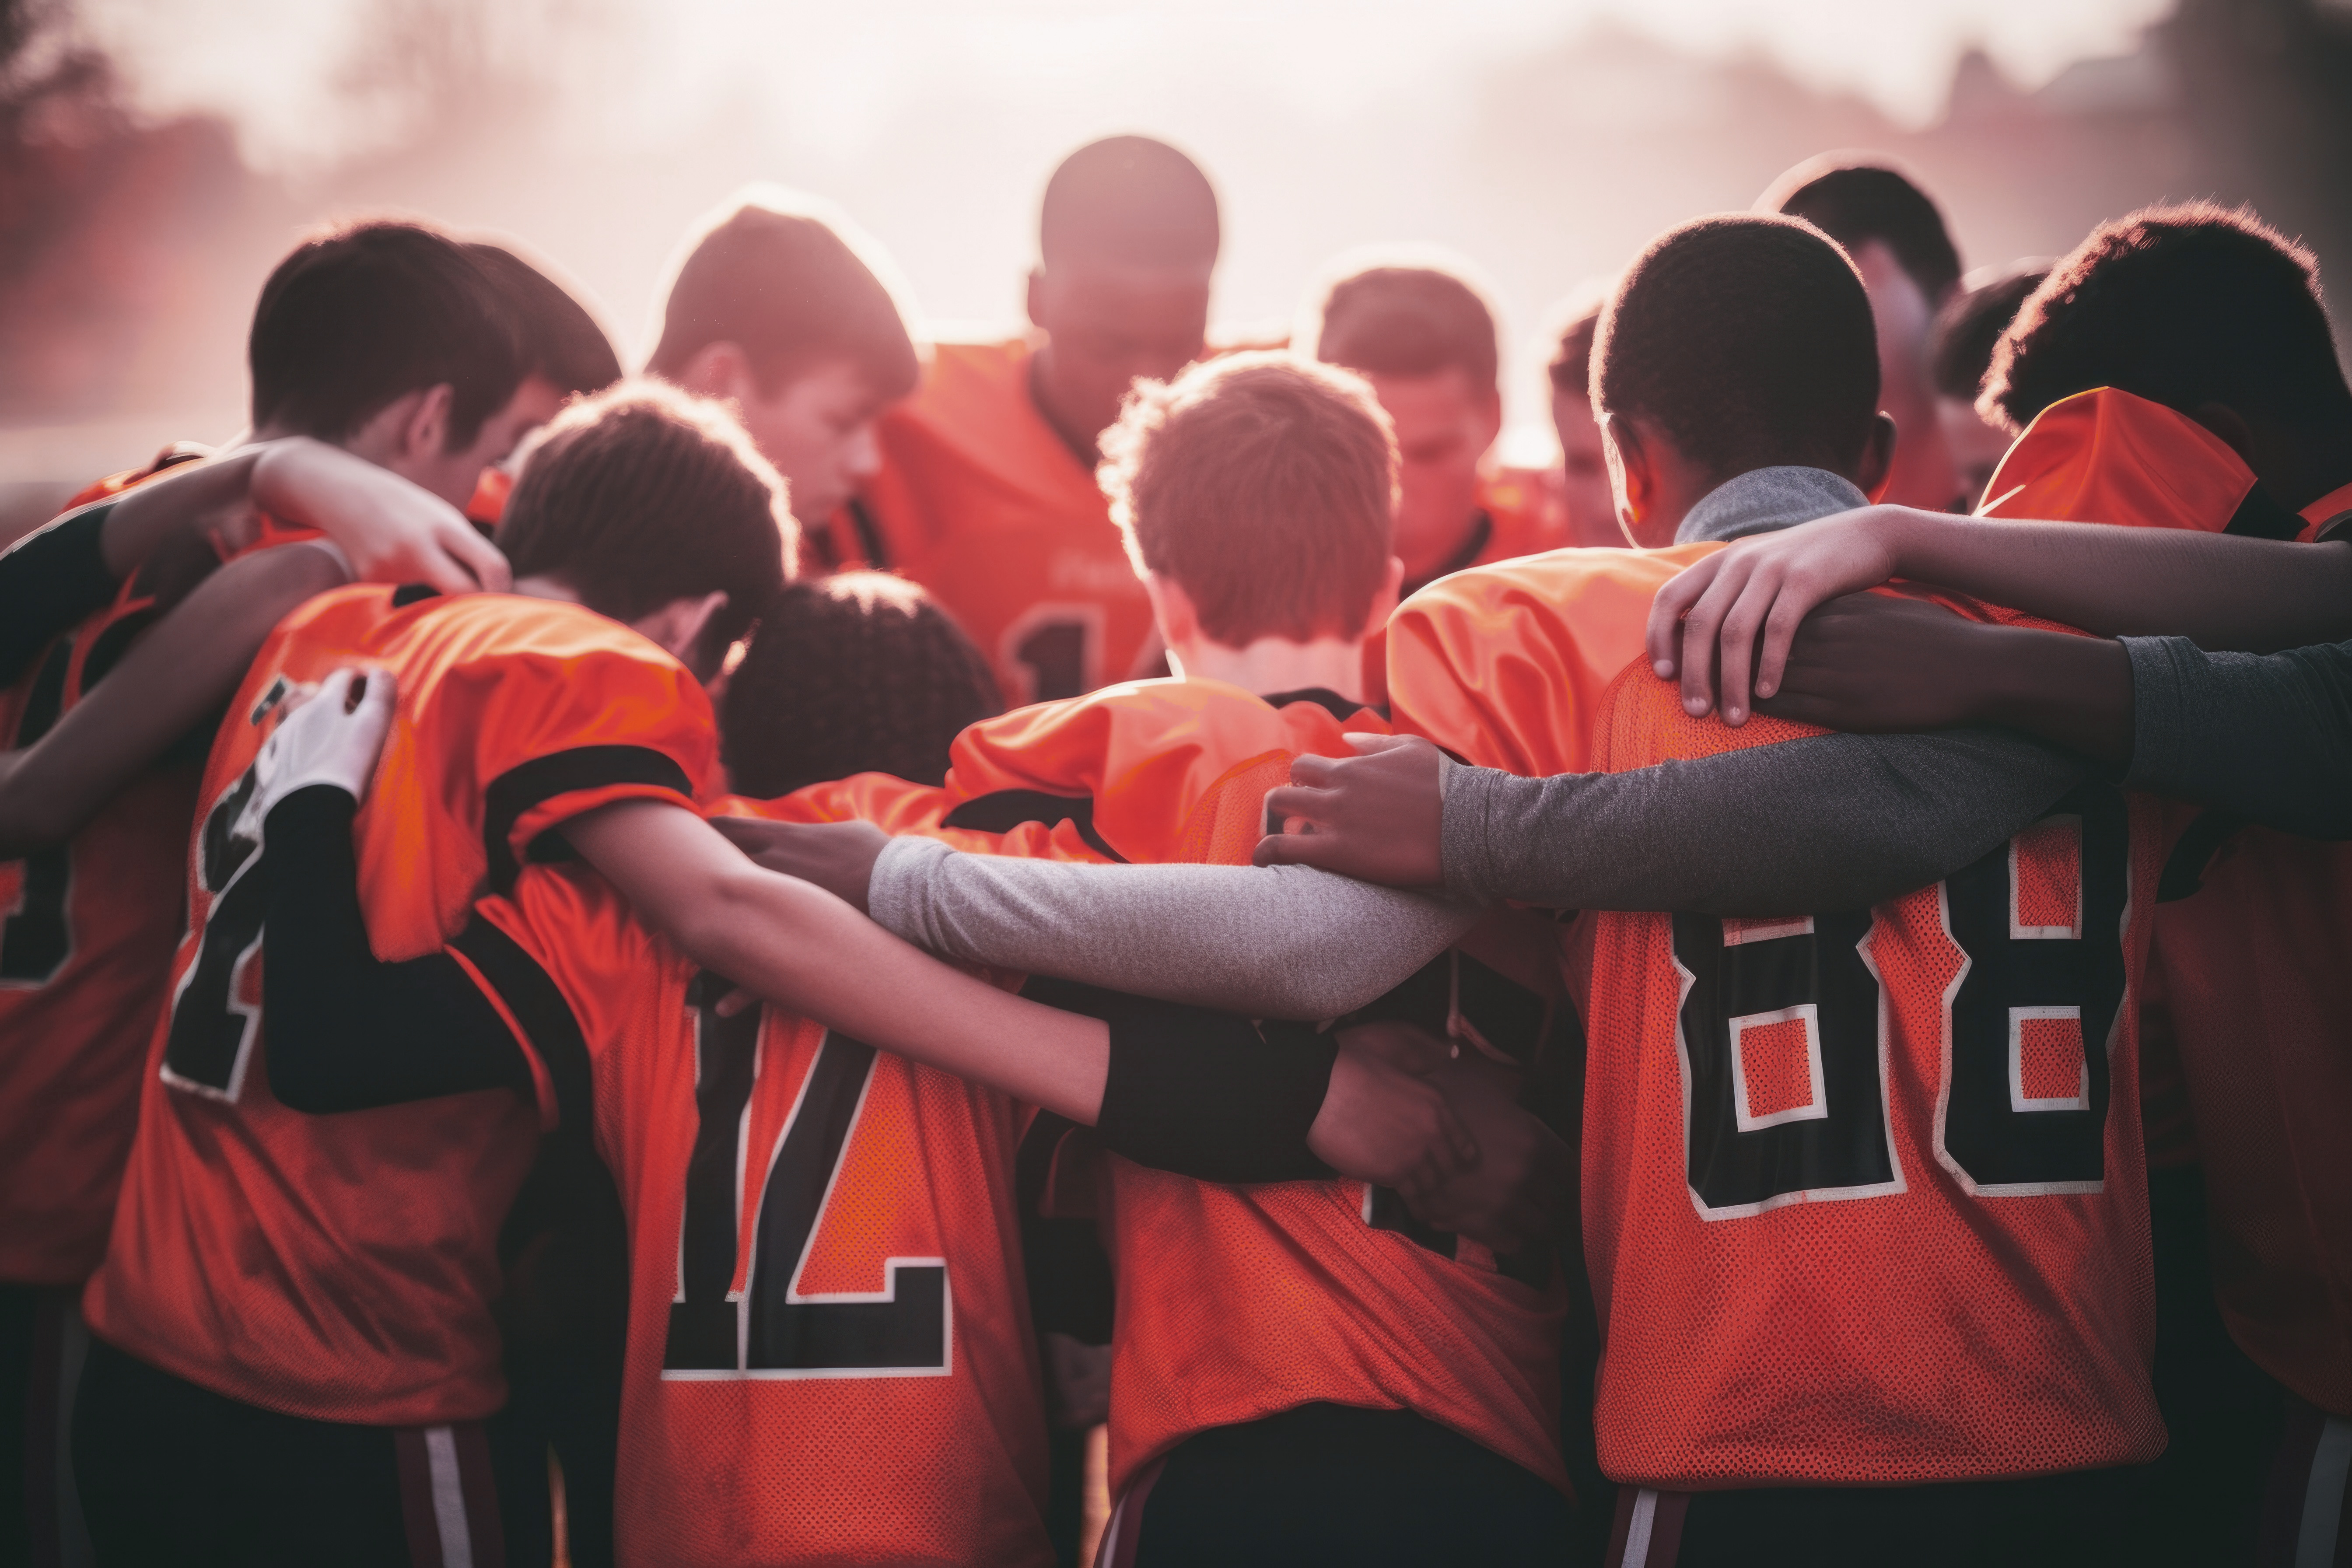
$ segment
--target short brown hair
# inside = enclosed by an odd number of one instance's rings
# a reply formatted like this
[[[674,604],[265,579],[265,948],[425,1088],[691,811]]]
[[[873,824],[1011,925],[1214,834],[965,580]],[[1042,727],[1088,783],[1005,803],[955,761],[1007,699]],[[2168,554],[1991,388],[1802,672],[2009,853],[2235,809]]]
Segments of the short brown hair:
[[[1495,314],[1478,289],[1454,269],[1441,266],[1378,263],[1359,268],[1335,279],[1323,293],[1309,329],[1300,334],[1317,360],[1369,374],[1423,376],[1459,368],[1477,390],[1498,387],[1499,354]]]
[[[864,256],[845,219],[783,208],[779,198],[755,194],[737,199],[705,224],[678,266],[667,297],[661,337],[646,368],[654,374],[676,378],[696,353],[713,342],[732,342],[743,349],[761,392],[772,395],[791,380],[828,359],[856,363],[877,396],[892,400],[914,390],[920,365],[897,300]]]
[[[1601,315],[1614,287],[1614,280],[1589,280],[1553,306],[1544,342],[1547,377],[1553,391],[1589,395],[1591,363]]]
[[[362,222],[320,232],[282,259],[262,287],[248,338],[252,421],[335,442],[347,439],[382,409],[411,393],[446,383],[453,388],[445,448],[453,453],[473,443],[485,421],[510,400],[525,372],[514,321],[494,281],[457,242],[422,223],[383,220]]]
[[[922,587],[890,574],[862,571],[789,584],[762,612],[750,650],[730,676],[721,710],[721,731],[733,789],[757,798],[782,795],[809,784],[874,771],[935,786],[945,780],[952,741],[969,725],[1003,710],[994,678],[980,650]]]
[[[504,297],[516,327],[525,367],[567,395],[583,395],[601,390],[620,380],[623,372],[609,337],[580,300],[544,269],[508,247],[487,241],[469,241],[463,247]]]
[[[1756,210],[1801,218],[1817,226],[1852,255],[1873,239],[1885,245],[1904,271],[1917,284],[1932,310],[1939,306],[1959,285],[1961,263],[1940,209],[1914,178],[1892,163],[1871,155],[1835,153],[1812,158],[1782,174],[1759,200]]]
[[[1195,364],[1170,383],[1140,382],[1102,443],[1106,459],[1098,474],[1138,572],[1156,572],[1181,585],[1197,608],[1202,632],[1222,645],[1239,647],[1270,636],[1301,642],[1360,630],[1390,562],[1397,456],[1389,421],[1365,383],[1353,374],[1284,352],[1252,352]]]
[[[713,620],[702,651],[711,656],[740,637],[795,569],[798,536],[781,479],[721,405],[654,383],[637,380],[576,403],[550,423],[505,508],[496,538],[518,578],[544,574],[561,579],[590,608],[618,620],[634,621],[674,600],[723,591],[729,600]]]

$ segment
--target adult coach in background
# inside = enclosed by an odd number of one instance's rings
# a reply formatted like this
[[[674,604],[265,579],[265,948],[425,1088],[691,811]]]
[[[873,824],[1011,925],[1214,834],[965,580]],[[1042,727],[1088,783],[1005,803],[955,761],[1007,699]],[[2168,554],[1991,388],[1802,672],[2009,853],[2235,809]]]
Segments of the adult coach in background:
[[[1869,292],[1878,337],[1882,408],[1894,418],[1900,438],[1880,500],[1935,510],[1966,510],[1975,499],[1962,496],[1963,485],[1940,423],[1927,350],[1929,330],[1937,310],[1958,289],[1960,260],[1939,208],[1916,183],[1892,164],[1834,153],[1802,163],[1776,179],[1756,204],[1759,212],[1776,212],[1810,221],[1846,249]]]
[[[898,570],[929,589],[982,648],[1012,705],[1075,696],[1131,674],[1150,637],[1152,607],[1129,566],[1096,479],[1098,435],[1115,421],[1129,387],[1139,379],[1167,380],[1202,353],[1220,233],[1218,202],[1207,177],[1183,153],[1150,138],[1120,135],[1078,148],[1055,171],[1043,196],[1038,264],[1027,279],[1026,310],[1034,332],[1002,342],[936,344],[919,391],[880,421],[881,468],[834,528],[835,561]]]

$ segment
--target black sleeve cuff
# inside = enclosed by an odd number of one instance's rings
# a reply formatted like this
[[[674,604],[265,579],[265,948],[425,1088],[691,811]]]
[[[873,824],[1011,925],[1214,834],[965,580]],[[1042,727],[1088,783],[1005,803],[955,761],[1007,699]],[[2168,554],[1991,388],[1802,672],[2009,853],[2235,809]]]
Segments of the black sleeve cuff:
[[[267,877],[263,1006],[268,1033],[266,1060],[271,1092],[289,1108],[312,1114],[355,1110],[488,1089],[534,1092],[530,1062],[501,1016],[456,960],[444,952],[397,963],[374,957],[358,893],[352,827],[357,803],[343,789],[323,784],[299,789],[270,809],[263,863],[257,870]]]
[[[1024,992],[1035,1000],[1104,1019],[1110,1026],[1111,1058],[1096,1132],[1103,1147],[1141,1164],[1205,1181],[1234,1184],[1321,1179],[1333,1174],[1307,1147],[1307,1138],[1325,1098],[1338,1047],[1335,1037],[1310,1026],[1250,1020],[1191,1006],[1140,999],[1065,982],[1038,980]]]
[[[107,567],[102,553],[102,531],[111,502],[86,507],[29,535],[0,555],[0,687],[15,683],[45,645],[111,601],[120,581]]]

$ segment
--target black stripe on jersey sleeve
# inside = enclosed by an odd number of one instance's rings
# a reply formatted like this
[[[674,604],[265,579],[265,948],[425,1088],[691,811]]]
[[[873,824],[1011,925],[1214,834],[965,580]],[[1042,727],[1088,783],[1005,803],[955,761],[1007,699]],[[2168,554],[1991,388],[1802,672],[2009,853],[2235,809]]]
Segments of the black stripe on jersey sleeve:
[[[670,789],[690,802],[694,792],[683,767],[669,756],[647,747],[611,744],[573,748],[530,760],[508,771],[491,783],[485,794],[484,845],[492,890],[502,895],[511,890],[521,868],[510,847],[512,829],[520,817],[543,802],[564,794],[628,784]],[[556,829],[538,835],[526,849],[526,858],[536,864],[572,859],[572,851]]]
[[[1035,790],[1007,789],[979,795],[958,805],[942,819],[942,826],[1003,834],[1032,821],[1050,826],[1069,820],[1083,841],[1110,860],[1125,864],[1127,858],[1116,851],[1098,833],[1093,822],[1094,802],[1091,796],[1065,797]]]
[[[331,784],[297,789],[269,811],[259,872],[265,886],[263,998],[267,1067],[271,1091],[288,1108],[315,1115],[354,1110],[490,1089],[534,1092],[530,1062],[504,1018],[458,963],[444,952],[401,963],[378,960],[371,948],[360,900],[352,828],[357,805],[349,794]],[[534,1035],[533,1042],[552,1063],[554,1053]],[[536,1016],[517,1008],[516,1016],[530,1027]]]
[[[114,503],[109,501],[84,508],[42,528],[0,553],[0,686],[14,685],[47,644],[111,601],[120,581],[106,566],[101,547],[102,529]]]
[[[556,1096],[561,1129],[583,1135],[590,1125],[592,1070],[583,1031],[557,984],[540,963],[509,934],[477,912],[448,946],[465,956],[501,999],[547,1069]]]

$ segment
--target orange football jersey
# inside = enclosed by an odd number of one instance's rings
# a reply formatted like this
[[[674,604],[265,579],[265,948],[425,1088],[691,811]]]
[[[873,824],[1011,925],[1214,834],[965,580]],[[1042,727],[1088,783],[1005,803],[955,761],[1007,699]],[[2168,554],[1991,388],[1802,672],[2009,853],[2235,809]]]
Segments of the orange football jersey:
[[[551,979],[591,1062],[597,1147],[615,1174],[631,1229],[632,1280],[615,1510],[620,1561],[719,1565],[808,1562],[1036,1565],[1053,1560],[1043,1524],[1046,1429],[1019,1248],[1013,1163],[1026,1113],[1004,1097],[887,1054],[772,1007],[721,1019],[714,1005],[728,990],[632,918],[625,900],[585,868],[549,868],[478,907]],[[527,991],[509,984],[490,990],[517,1020],[532,1018]],[[729,811],[804,819],[827,814],[730,801]]]
[[[1036,407],[1030,389],[1031,343],[1016,339],[1003,343],[938,343],[918,392],[882,415],[877,429],[883,461],[857,505],[832,527],[835,560],[896,570],[925,586],[949,610],[991,661],[1005,697],[1013,705],[1075,696],[1132,674],[1154,625],[1149,598],[1131,567],[1090,464],[1073,452]]]
[[[1776,1484],[1893,1484],[2029,1474],[2151,1460],[2165,1443],[2147,1373],[2155,1328],[2132,1001],[2166,836],[2157,805],[2091,784],[2010,843],[1941,883],[1870,910],[1781,920],[1612,913],[1590,917],[1589,1058],[1583,1156],[1583,1229],[1605,1346],[1594,1415],[1601,1467],[1618,1480],[1675,1490]],[[1635,662],[1613,686],[1600,719],[1596,763],[1613,772],[1819,732],[1764,718],[1736,730],[1685,715],[1675,688]]]
[[[1641,656],[1650,605],[1658,588],[1684,568],[1723,546],[1702,542],[1654,551],[1601,548],[1563,550],[1444,577],[1404,601],[1388,625],[1388,689],[1398,731],[1423,735],[1466,761],[1532,777],[1593,771],[1593,721],[1604,694],[1628,661]]]
[[[1349,1180],[1233,1187],[1208,1184],[1105,1157],[1106,1232],[1118,1292],[1110,1416],[1109,1489],[1118,1496],[1139,1468],[1192,1435],[1315,1402],[1412,1410],[1468,1436],[1566,1489],[1558,1441],[1558,1337],[1565,1293],[1514,1276],[1477,1243],[1422,1230],[1391,1195]],[[1298,754],[1350,755],[1345,734],[1388,732],[1375,713],[1307,698],[1276,708],[1237,689],[1204,679],[1144,681],[982,721],[959,737],[946,786],[949,826],[985,829],[1048,822],[1055,851],[1130,860],[1245,863],[1264,828],[1264,798]]]
[[[1565,548],[1573,542],[1557,474],[1552,471],[1503,468],[1481,478],[1477,495],[1479,521],[1470,548],[1440,570],[1438,575]],[[1364,674],[1367,700],[1386,705],[1386,628],[1366,639]]]
[[[2234,1338],[2256,1363],[2306,1400],[2338,1414],[2352,1414],[2352,975],[2341,958],[2352,938],[2352,845],[2324,843],[2210,817],[2185,839],[2182,854],[2210,853],[2211,863],[2179,866],[2155,916],[2154,944],[2207,1181],[2216,1294]],[[2223,531],[2255,481],[2252,472],[2227,447],[2181,414],[2113,389],[2100,389],[2053,404],[2020,439],[1993,485],[1990,514]],[[2304,509],[2306,536],[2335,519],[2348,502],[2341,490]]]
[[[395,719],[354,830],[369,933],[379,955],[398,960],[434,952],[460,929],[483,887],[509,888],[526,859],[567,852],[549,832],[581,813],[623,798],[692,801],[711,792],[717,749],[709,700],[685,668],[636,634],[577,605],[528,598],[356,586],[317,597],[276,627],[233,702],[206,766],[187,862],[188,927],[172,964],[169,1005],[156,1025],[140,1118],[107,1256],[83,1298],[93,1332],[169,1373],[237,1400],[314,1419],[386,1426],[427,1426],[488,1416],[505,1397],[490,1304],[499,1286],[495,1237],[553,1105],[543,1081],[538,1106],[498,1090],[320,1118],[288,1110],[270,1093],[261,1009],[261,854],[235,829],[272,715],[290,688],[352,664],[389,668],[399,680]]]
[[[85,1279],[101,1258],[137,1111],[140,1071],[180,929],[183,860],[199,780],[196,758],[173,756],[141,774],[91,816],[69,841],[0,865],[0,1079],[9,1089],[0,1106],[0,1281],[61,1286]],[[0,748],[29,746],[81,700],[164,608],[133,574],[109,605],[58,637],[0,698]],[[108,499],[205,454],[204,448],[173,447],[147,467],[113,475],[78,492],[67,510]],[[307,535],[266,519],[253,549]]]

